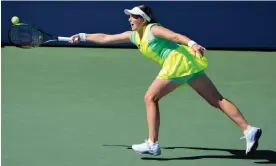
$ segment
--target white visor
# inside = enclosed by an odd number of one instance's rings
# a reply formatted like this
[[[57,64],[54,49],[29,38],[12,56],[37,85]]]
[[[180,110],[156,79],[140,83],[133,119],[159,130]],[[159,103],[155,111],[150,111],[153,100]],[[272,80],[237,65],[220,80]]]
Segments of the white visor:
[[[143,17],[144,18],[149,22],[151,21],[150,17],[146,14],[138,7],[134,7],[133,9],[129,10],[130,9],[125,9],[124,12],[126,15],[131,15],[131,14],[135,15],[139,15]]]

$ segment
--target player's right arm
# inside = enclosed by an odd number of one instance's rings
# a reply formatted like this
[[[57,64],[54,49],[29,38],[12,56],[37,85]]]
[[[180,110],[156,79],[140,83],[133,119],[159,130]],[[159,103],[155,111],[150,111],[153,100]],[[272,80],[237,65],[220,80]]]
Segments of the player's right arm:
[[[77,34],[72,36],[72,40],[68,42],[72,43],[76,43],[80,41],[93,42],[99,44],[112,44],[123,43],[130,42],[130,39],[131,31],[127,31],[119,34],[112,34],[114,35],[100,33],[88,34],[81,34],[83,35]]]

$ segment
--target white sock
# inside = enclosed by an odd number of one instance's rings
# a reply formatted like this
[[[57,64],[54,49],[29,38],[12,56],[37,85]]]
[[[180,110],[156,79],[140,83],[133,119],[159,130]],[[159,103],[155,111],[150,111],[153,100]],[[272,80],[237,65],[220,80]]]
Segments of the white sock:
[[[150,145],[156,144],[149,138],[148,137],[148,141]]]
[[[248,125],[246,130],[243,132],[244,134],[248,133],[248,130],[249,132],[252,127],[251,125]]]

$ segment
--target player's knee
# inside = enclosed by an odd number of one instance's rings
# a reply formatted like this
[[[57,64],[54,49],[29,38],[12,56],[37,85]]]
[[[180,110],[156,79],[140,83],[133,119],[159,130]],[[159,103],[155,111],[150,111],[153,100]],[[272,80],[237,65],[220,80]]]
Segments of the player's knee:
[[[156,95],[150,93],[146,93],[144,97],[145,104],[146,103],[150,103],[159,101],[158,100],[158,99]]]
[[[217,97],[212,100],[208,101],[209,104],[215,108],[221,108],[222,103],[223,99],[223,98],[224,97],[220,96],[218,97]]]

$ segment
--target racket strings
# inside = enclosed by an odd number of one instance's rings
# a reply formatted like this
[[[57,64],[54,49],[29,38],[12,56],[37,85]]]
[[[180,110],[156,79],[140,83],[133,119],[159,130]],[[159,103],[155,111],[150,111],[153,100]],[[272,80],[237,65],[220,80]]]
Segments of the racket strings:
[[[10,32],[10,38],[13,44],[23,46],[30,47],[34,47],[39,45],[43,43],[43,34],[38,30],[28,26],[16,26],[12,28]]]

